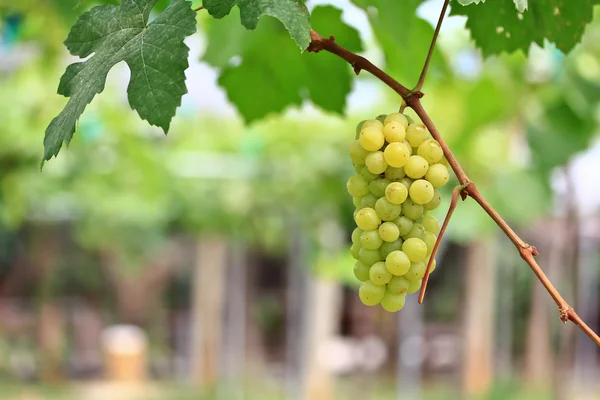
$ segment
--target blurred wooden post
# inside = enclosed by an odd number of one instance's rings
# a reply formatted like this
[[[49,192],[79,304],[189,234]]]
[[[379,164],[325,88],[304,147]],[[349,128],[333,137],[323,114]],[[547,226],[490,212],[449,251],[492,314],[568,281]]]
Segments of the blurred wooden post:
[[[223,238],[206,238],[200,240],[197,246],[197,256],[194,268],[192,287],[192,326],[190,372],[190,379],[193,384],[206,389],[213,389],[217,382],[219,367],[218,363],[221,348],[222,324],[224,309],[224,291],[227,261],[227,245]]]
[[[495,257],[492,239],[483,237],[480,241],[470,243],[467,249],[466,270],[466,279],[464,307],[463,379],[463,393],[467,399],[480,397],[488,393],[493,383],[494,345],[495,297],[494,283]]]
[[[117,325],[103,330],[102,337],[102,343],[104,352],[105,366],[105,376],[107,380],[112,381],[132,383],[141,383],[146,381],[148,377],[148,362],[147,357],[148,349],[146,333],[141,328],[131,325]]]

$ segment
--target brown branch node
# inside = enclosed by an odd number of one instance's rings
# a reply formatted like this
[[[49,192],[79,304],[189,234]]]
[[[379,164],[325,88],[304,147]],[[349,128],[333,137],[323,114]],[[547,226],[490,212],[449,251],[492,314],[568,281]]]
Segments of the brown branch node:
[[[570,311],[573,309],[568,305],[564,305],[559,307],[560,318],[563,323],[567,323],[569,321],[570,317]]]

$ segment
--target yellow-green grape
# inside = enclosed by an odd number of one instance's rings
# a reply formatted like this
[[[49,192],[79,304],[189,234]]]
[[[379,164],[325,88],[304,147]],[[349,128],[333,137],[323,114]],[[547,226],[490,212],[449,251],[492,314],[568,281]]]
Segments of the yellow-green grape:
[[[366,122],[366,120],[363,120],[358,123],[355,129],[355,139],[358,139],[363,128],[364,122]]]
[[[406,139],[410,144],[412,148],[417,148],[426,140],[427,140],[429,135],[427,129],[424,124],[420,123],[413,123],[408,126],[406,134]]]
[[[434,188],[432,184],[428,181],[424,179],[418,179],[411,184],[409,191],[410,198],[417,204],[421,204],[423,205],[429,203],[433,198],[434,192]]]
[[[354,175],[349,178],[346,186],[349,194],[354,197],[361,197],[369,193],[369,187],[367,182],[362,175]]]
[[[393,221],[396,226],[398,227],[400,236],[404,236],[409,234],[411,232],[414,222],[413,220],[403,215],[397,218]]]
[[[449,172],[447,168],[443,165],[438,163],[439,164],[434,164],[430,165],[426,174],[425,177],[433,186],[434,188],[438,188],[444,186],[449,180]]]
[[[387,185],[391,183],[391,181],[387,179],[377,179],[375,180],[374,180],[369,183],[369,187],[370,193],[379,198],[384,196]]]
[[[353,169],[354,167],[355,172],[360,174],[361,171],[364,166],[362,165],[357,164],[353,164]]]
[[[392,182],[386,187],[385,192],[385,198],[390,202],[394,204],[401,204],[407,199],[408,195],[408,191],[406,187],[402,183],[396,182]]]
[[[382,130],[383,128],[383,123],[377,119],[371,119],[363,122],[362,129],[373,127],[377,129]]]
[[[353,271],[355,276],[359,281],[363,282],[369,280],[369,273],[370,267],[359,261],[357,261],[354,266],[354,270]]]
[[[360,134],[359,139],[360,145],[366,150],[370,152],[379,150],[383,146],[384,142],[384,136],[381,128],[372,127],[364,127]]]
[[[360,248],[357,259],[366,265],[371,266],[382,259],[381,254],[379,250],[372,250],[361,248]]]
[[[397,250],[401,250],[402,244],[403,243],[402,239],[398,238],[398,239],[392,242],[384,242],[380,248],[379,249],[381,257],[381,259],[386,259],[388,255],[392,252]]]
[[[384,222],[379,226],[378,231],[380,237],[383,241],[388,242],[393,242],[399,238],[399,230],[397,226],[392,222]]]
[[[387,292],[399,295],[406,294],[411,282],[402,276],[393,276],[391,280],[387,285]]]
[[[367,166],[362,166],[361,171],[360,169],[360,174],[364,177],[367,182],[370,182],[374,180],[375,179],[379,178],[379,176],[378,174],[374,174],[370,172]]]
[[[410,186],[414,180],[413,180],[409,178],[405,177],[398,182],[401,183],[405,186],[407,190],[411,187]]]
[[[358,260],[360,249],[361,251],[361,247],[359,242],[355,242],[357,243],[353,243],[350,249],[350,252],[353,258]]]
[[[378,230],[373,230],[369,231],[363,231],[361,235],[360,242],[361,246],[366,249],[370,250],[374,250],[379,248],[383,242],[379,234]]]
[[[380,303],[386,292],[386,287],[377,285],[370,281],[366,281],[361,284],[359,288],[359,297],[363,304],[369,306],[374,306]]]
[[[409,287],[407,290],[407,294],[411,294],[415,293],[420,290],[421,284],[422,284],[422,280],[411,281]]]
[[[431,274],[436,268],[436,259],[433,259],[430,271]]]
[[[424,206],[419,204],[414,203],[409,197],[402,205],[403,211],[403,215],[413,220],[413,221],[416,220],[423,214],[424,210]]]
[[[447,157],[442,157],[442,159],[438,162],[448,168],[450,168],[450,165],[447,159],[445,158]]]
[[[388,165],[386,161],[384,156],[384,152],[380,151],[376,151],[369,154],[366,158],[365,162],[368,169],[370,173],[377,174],[381,174],[387,169]]]
[[[411,238],[418,238],[424,240],[426,232],[426,231],[422,224],[418,223],[414,223],[409,233],[403,236],[404,241],[405,240]]]
[[[436,235],[430,232],[425,232],[425,233],[422,238],[423,240],[426,244],[428,250],[428,254],[431,254],[432,252],[437,239]]]
[[[352,198],[353,204],[356,208],[360,208],[361,203],[362,199],[362,197],[354,197]]]
[[[389,165],[385,172],[385,177],[391,181],[398,181],[403,178],[405,177],[405,172],[403,167],[397,168],[391,167]]]
[[[436,163],[442,159],[443,155],[443,151],[440,145],[436,140],[432,139],[428,139],[423,142],[419,146],[417,150],[417,154],[425,159],[430,164]]]
[[[360,243],[360,237],[363,231],[359,228],[358,227],[354,229],[352,233],[351,238],[352,243]]]
[[[404,114],[400,113],[392,113],[388,115],[387,116],[383,122],[384,126],[391,122],[396,122],[401,124],[405,129],[408,128],[409,124],[407,117]]]
[[[364,165],[366,157],[370,153],[362,147],[359,140],[354,140],[350,146],[349,154],[353,164],[358,165]]]
[[[389,144],[384,151],[384,155],[386,163],[391,166],[397,168],[405,166],[411,156],[405,145],[399,142],[395,142]],[[368,156],[367,159],[368,162]]]
[[[436,188],[434,191],[434,194],[432,200],[428,203],[424,205],[425,210],[432,210],[436,208],[440,205],[442,199],[440,191]]]
[[[402,206],[398,204],[394,204],[390,202],[384,197],[378,199],[375,205],[375,210],[377,215],[381,220],[386,221],[390,221],[396,218],[401,214],[402,210]]]
[[[426,160],[422,157],[417,155],[412,155],[414,156],[410,156],[407,162],[404,166],[405,172],[407,177],[414,179],[418,179],[423,177],[427,172],[429,165]]]
[[[411,262],[408,256],[405,252],[399,250],[395,250],[388,254],[385,260],[385,265],[388,271],[393,275],[397,276],[401,276],[405,274],[410,270]]]
[[[383,132],[385,139],[388,143],[401,142],[405,140],[406,134],[406,129],[401,123],[394,121],[390,121],[384,125]]]
[[[402,251],[407,255],[411,262],[421,262],[426,258],[427,254],[427,247],[425,243],[422,239],[418,238],[409,238],[405,240],[402,246]]]
[[[376,201],[379,199],[370,193],[361,198],[361,201],[360,208],[372,208],[374,209]]]
[[[366,231],[370,230],[374,230],[378,228],[381,222],[381,218],[377,216],[377,212],[372,208],[367,208],[360,209],[355,217],[355,222],[359,228]]]
[[[404,144],[408,151],[409,151],[410,155],[413,155],[414,154],[411,145],[410,147],[410,143],[406,140],[405,139],[402,143]]]
[[[439,232],[440,228],[440,224],[436,217],[430,214],[424,214],[421,223],[424,227],[426,231],[436,234]]]
[[[398,295],[386,292],[384,296],[380,302],[382,308],[388,312],[398,312],[404,307],[405,303],[406,295]]]
[[[369,273],[370,280],[374,283],[378,285],[384,285],[388,283],[392,278],[392,274],[386,269],[386,265],[383,261],[379,261],[371,266]]]
[[[418,281],[422,279],[424,277],[426,269],[426,265],[422,262],[412,262],[409,270],[404,276],[407,280],[412,281]]]

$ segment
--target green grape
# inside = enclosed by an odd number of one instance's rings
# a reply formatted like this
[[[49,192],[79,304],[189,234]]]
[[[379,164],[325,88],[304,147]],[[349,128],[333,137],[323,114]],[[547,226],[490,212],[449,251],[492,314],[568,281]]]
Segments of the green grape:
[[[405,177],[405,172],[403,167],[397,168],[391,167],[389,165],[385,172],[385,177],[391,181],[397,181]]]
[[[432,253],[435,244],[437,239],[436,235],[430,232],[425,232],[425,233],[422,239],[426,244],[428,251],[428,255]]]
[[[407,255],[411,262],[421,262],[426,258],[427,254],[427,247],[425,243],[422,239],[418,238],[409,238],[405,240],[402,246],[402,251]]]
[[[353,258],[358,260],[360,249],[361,251],[361,247],[359,242],[355,242],[357,243],[353,243],[350,249],[350,252]]]
[[[392,182],[386,187],[385,192],[385,197],[390,203],[395,204],[401,204],[407,199],[408,195],[408,191],[406,187],[402,183],[396,182]]]
[[[357,227],[357,228],[354,229],[352,233],[351,238],[352,243],[360,243],[360,235],[362,234],[363,230]]]
[[[412,185],[413,180],[407,177],[405,177],[398,182],[401,183],[406,187],[407,191],[409,190],[411,183]]]
[[[391,166],[397,168],[404,167],[407,163],[411,155],[407,149],[405,145],[399,142],[395,142],[389,144],[384,151],[384,155],[386,163]],[[367,159],[368,162],[368,156]]]
[[[363,148],[360,144],[359,140],[354,140],[351,145],[349,152],[351,160],[352,160],[353,164],[358,165],[364,165],[366,157],[369,153],[368,151]]]
[[[426,160],[422,157],[417,155],[412,155],[414,156],[410,156],[406,164],[404,167],[406,175],[407,176],[413,179],[418,179],[424,177],[429,167],[429,165]]]
[[[396,218],[401,214],[402,210],[402,206],[398,204],[394,204],[390,202],[384,197],[378,199],[375,205],[375,210],[379,218],[384,221],[390,221]]]
[[[396,250],[388,254],[386,258],[385,265],[388,271],[393,275],[397,276],[401,276],[405,274],[409,271],[411,265],[411,261],[408,256],[404,251]]]
[[[398,295],[386,292],[384,296],[380,302],[383,309],[389,312],[398,312],[404,307],[405,303],[406,295]]]
[[[354,197],[352,198],[353,204],[356,208],[360,208],[361,203],[362,199],[362,197]]]
[[[436,268],[436,259],[433,259],[430,271],[431,274]]]
[[[422,280],[411,281],[409,287],[407,290],[407,294],[411,294],[415,293],[420,290],[421,284],[422,284]]]
[[[430,165],[425,177],[431,183],[434,188],[438,188],[444,186],[449,180],[449,173],[448,168],[443,165],[438,163],[439,164],[434,164]]]
[[[378,129],[381,130],[383,129],[383,123],[380,121],[376,119],[370,119],[372,120],[367,120],[363,122],[362,129],[368,128],[369,127],[373,127]]]
[[[367,166],[363,166],[360,171],[359,173],[364,177],[367,182],[370,182],[374,180],[375,179],[379,178],[379,175],[371,173],[368,168]]]
[[[387,292],[392,293],[398,295],[406,294],[411,282],[406,279],[405,277],[401,276],[393,276],[391,280],[387,285]]]
[[[384,125],[383,132],[385,139],[388,143],[401,142],[405,140],[406,134],[406,129],[401,123],[394,121],[390,121]]]
[[[421,223],[424,227],[426,231],[436,234],[440,231],[440,226],[439,222],[436,217],[430,214],[424,214]]]
[[[378,230],[372,230],[370,231],[363,231],[361,235],[360,242],[362,247],[370,250],[374,250],[379,248],[383,242],[379,234]]]
[[[383,222],[380,226],[378,230],[379,235],[382,240],[386,242],[393,242],[399,238],[399,230],[397,226],[392,222]]]
[[[410,155],[413,155],[413,151],[412,147],[411,147],[409,142],[406,140],[405,139],[402,143],[404,144],[408,151],[409,151]]]
[[[353,271],[355,276],[359,281],[363,282],[369,280],[369,273],[370,267],[359,261],[357,261],[354,266],[354,270]]]
[[[386,288],[383,286],[376,285],[370,281],[366,281],[361,284],[359,288],[359,297],[363,304],[369,306],[374,306],[380,303],[385,294]]]
[[[410,219],[415,220],[417,219],[423,214],[424,210],[424,206],[419,204],[414,203],[410,198],[404,202],[402,206],[403,208],[403,215]]]
[[[358,227],[363,230],[374,230],[378,228],[381,222],[380,218],[377,216],[377,212],[372,208],[364,208],[359,210],[355,217],[355,221]]]
[[[397,224],[399,231],[399,235],[402,236],[408,235],[411,231],[414,224],[413,220],[404,215],[397,218],[393,221],[396,226]]]
[[[424,179],[418,179],[411,184],[409,191],[410,198],[417,204],[421,204],[423,205],[429,203],[433,198],[434,192],[434,188],[430,182]]]
[[[426,269],[426,265],[422,262],[412,262],[409,270],[404,276],[407,280],[412,281],[418,281],[422,279],[424,277]]]
[[[418,238],[424,240],[426,232],[426,231],[422,224],[420,223],[414,223],[409,233],[403,236],[404,241],[405,240],[411,238]]]
[[[440,205],[442,199],[440,191],[438,189],[434,189],[434,194],[432,200],[428,203],[424,205],[425,210],[432,210],[436,208]]]
[[[443,156],[443,151],[440,145],[436,140],[432,139],[428,139],[423,142],[419,146],[417,150],[417,154],[425,159],[429,164],[433,164],[439,161]]]
[[[366,150],[370,152],[377,151],[383,146],[384,142],[384,136],[381,128],[377,128],[372,126],[365,128],[363,124],[363,129],[360,134],[359,139],[360,145]]]
[[[386,259],[388,255],[394,251],[399,250],[401,250],[402,244],[403,243],[402,239],[399,238],[393,242],[384,242],[380,248],[379,250],[382,259]]]
[[[366,121],[367,120],[363,120],[358,123],[355,130],[355,139],[358,139],[363,128],[363,126]]]
[[[362,165],[357,164],[353,164],[353,168],[355,171],[355,172],[360,174],[361,171],[364,166]]]
[[[363,196],[361,201],[360,208],[374,208],[376,202],[378,198],[373,195],[370,193],[364,196]]]
[[[377,175],[382,173],[387,169],[388,165],[386,161],[384,156],[384,152],[380,151],[376,151],[369,154],[366,158],[365,162],[368,169],[372,174],[377,174]]]
[[[382,258],[379,250],[372,250],[361,248],[360,248],[357,259],[366,265],[371,266],[375,263],[381,261]]]
[[[404,114],[400,113],[392,113],[388,115],[387,116],[383,122],[384,126],[391,122],[395,122],[399,123],[406,129],[409,125],[407,117]]]
[[[349,194],[354,197],[361,197],[369,193],[369,187],[367,181],[360,175],[354,175],[349,178],[346,186]]]
[[[370,182],[369,185],[369,189],[371,194],[378,198],[383,197],[384,197],[386,186],[392,182],[387,179],[377,179],[375,180]]]
[[[428,133],[427,129],[424,124],[420,123],[413,123],[408,126],[406,134],[406,140],[410,143],[411,147],[415,147],[418,148],[424,141],[428,139]]]
[[[369,276],[371,281],[377,285],[384,285],[388,283],[392,278],[392,274],[386,269],[386,264],[382,260],[372,265],[369,272]]]

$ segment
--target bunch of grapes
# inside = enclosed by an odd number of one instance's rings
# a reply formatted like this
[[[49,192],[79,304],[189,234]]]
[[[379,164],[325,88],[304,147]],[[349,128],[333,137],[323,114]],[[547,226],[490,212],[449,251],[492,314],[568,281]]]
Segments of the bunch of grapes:
[[[409,117],[401,113],[394,113],[358,123],[356,140],[350,146],[350,154],[356,173],[347,181],[347,191],[352,196],[355,207],[354,218],[357,228],[353,231],[351,253],[357,261],[354,267],[355,277],[361,281],[359,297],[366,306],[380,305],[389,312],[399,311],[405,305],[405,295],[418,292],[440,228],[439,221],[428,212],[440,206],[441,198],[439,189],[449,181],[449,169],[440,144],[431,138],[424,124],[415,122]],[[433,259],[431,271],[435,269],[436,263]]]

